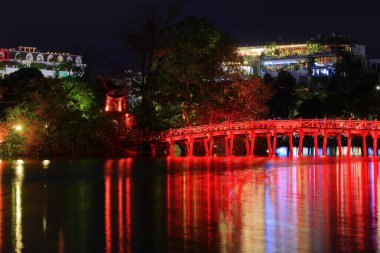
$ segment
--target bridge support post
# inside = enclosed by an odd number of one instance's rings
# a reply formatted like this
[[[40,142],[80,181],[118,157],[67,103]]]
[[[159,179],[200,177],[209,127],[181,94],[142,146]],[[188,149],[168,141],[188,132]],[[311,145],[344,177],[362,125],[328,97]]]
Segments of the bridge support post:
[[[234,139],[235,138],[234,134],[232,134],[231,133],[230,138],[229,142],[230,141],[229,147],[230,151],[229,149],[229,155],[232,156],[233,156]]]
[[[301,133],[299,136],[299,144],[298,151],[298,155],[301,156],[303,155],[303,137],[304,137]]]
[[[210,137],[209,146],[208,153],[209,151],[208,155],[211,156],[213,155],[213,143],[214,145],[213,141],[214,143],[214,138],[212,137]]]
[[[293,135],[291,134],[288,135],[289,144],[289,148],[290,154],[289,152],[290,156],[293,156],[293,137],[292,139]]]
[[[191,157],[193,156],[193,152],[194,142],[193,138],[189,138],[188,145],[189,149],[188,147],[188,156]]]
[[[230,154],[229,153],[229,136],[225,136],[225,155],[227,158]]]
[[[366,136],[364,133],[362,136],[362,151],[363,151],[362,153],[365,158],[367,155],[367,149]]]
[[[190,149],[189,145],[189,141],[185,141],[186,151],[186,157],[190,156],[189,155],[189,151]]]
[[[156,155],[156,148],[155,144],[151,144],[150,146],[151,148],[151,157],[155,157]]]
[[[273,147],[272,151],[273,150],[271,154],[271,156],[276,156],[277,142],[277,133],[275,132],[273,136]]]
[[[378,137],[376,136],[374,137],[373,138],[373,156],[376,157],[377,157],[377,145]]]
[[[325,133],[323,136],[323,146],[322,155],[325,156],[326,155],[327,143],[327,136]]]
[[[268,150],[268,156],[272,156],[271,140],[271,136],[270,135],[266,135]]]
[[[174,142],[171,138],[169,141],[169,155],[168,153],[169,157],[174,157]]]
[[[249,138],[247,134],[245,137],[245,144],[246,152],[246,156],[249,156],[250,155],[250,151]]]
[[[341,138],[341,134],[338,134],[337,136],[338,148],[339,156],[342,156],[342,147]]]
[[[254,156],[255,142],[255,138],[256,138],[255,134],[252,134],[251,132],[251,143],[249,153],[249,155],[253,157]]]
[[[314,134],[314,156],[317,157],[318,155],[318,134]]]
[[[209,156],[209,147],[208,143],[209,139],[204,139],[204,143],[205,155],[206,157]]]
[[[348,140],[347,151],[347,156],[350,157],[351,155],[351,151],[352,137],[353,136],[349,135],[347,136]]]

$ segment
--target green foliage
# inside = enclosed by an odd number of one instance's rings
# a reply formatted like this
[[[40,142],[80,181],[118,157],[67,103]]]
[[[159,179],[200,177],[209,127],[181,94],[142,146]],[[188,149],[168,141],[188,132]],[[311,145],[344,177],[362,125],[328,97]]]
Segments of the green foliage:
[[[23,68],[26,66],[18,62],[14,61],[1,61],[0,64],[0,69],[7,67],[5,66],[12,67],[14,66],[18,68]]]
[[[21,136],[12,129],[8,134],[3,140],[0,147],[0,157],[3,158],[7,158],[16,156],[25,152],[25,145],[24,147],[25,138]]]
[[[266,101],[271,95],[269,86],[265,86],[261,81],[251,79],[245,80],[240,65],[242,59],[237,53],[237,48],[233,40],[226,34],[216,28],[213,23],[204,18],[186,17],[175,22],[176,11],[178,6],[172,6],[165,16],[159,11],[146,11],[141,19],[137,19],[124,35],[123,40],[128,48],[136,54],[142,77],[133,79],[131,94],[142,99],[131,106],[133,114],[137,117],[139,125],[143,130],[160,130],[172,127],[179,127],[229,119],[265,117],[267,110]]]
[[[99,95],[89,82],[73,78],[68,78],[64,79],[44,79],[34,80],[29,83],[29,88],[22,91],[19,94],[22,99],[18,104],[10,108],[6,112],[6,127],[8,130],[1,153],[6,157],[18,154],[24,154],[36,156],[41,155],[56,155],[71,156],[92,155],[96,153],[103,154],[109,153],[115,150],[117,146],[116,130],[111,117],[103,113],[101,109],[101,102],[96,99]],[[14,131],[16,125],[22,126],[21,130]]]
[[[67,78],[62,81],[62,86],[64,90],[67,94],[67,107],[72,111],[77,111],[81,112],[83,117],[89,119],[93,116],[97,115],[93,113],[96,108],[95,99],[96,97],[91,88],[91,84],[87,82],[79,81],[73,78]]]
[[[187,125],[191,123],[196,123],[197,114],[202,112],[198,110],[199,107],[209,103],[214,97],[219,96],[223,93],[223,86],[233,73],[234,74],[239,71],[237,63],[241,60],[237,54],[234,45],[229,37],[225,34],[217,30],[211,22],[205,19],[190,17],[183,19],[172,27],[168,45],[167,53],[158,61],[157,66],[153,74],[156,81],[156,89],[153,97],[158,109],[164,108],[171,112],[170,125]],[[159,110],[156,115],[160,117],[169,115]]]
[[[276,42],[270,42],[265,45],[264,50],[263,52],[264,56],[274,56],[276,53],[276,49],[277,51],[278,46]]]
[[[307,44],[307,53],[310,55],[316,54],[321,52],[323,49],[320,43],[313,41],[308,41]]]

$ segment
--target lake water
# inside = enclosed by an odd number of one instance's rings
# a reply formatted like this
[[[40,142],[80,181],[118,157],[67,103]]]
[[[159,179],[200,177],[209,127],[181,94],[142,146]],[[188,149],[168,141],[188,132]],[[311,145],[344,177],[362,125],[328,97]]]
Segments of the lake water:
[[[355,157],[349,158],[329,157],[279,158],[271,159],[257,157],[253,158],[203,158],[139,159],[64,161],[26,161],[0,162],[0,252],[199,252],[359,252],[380,250],[379,191],[379,159]]]

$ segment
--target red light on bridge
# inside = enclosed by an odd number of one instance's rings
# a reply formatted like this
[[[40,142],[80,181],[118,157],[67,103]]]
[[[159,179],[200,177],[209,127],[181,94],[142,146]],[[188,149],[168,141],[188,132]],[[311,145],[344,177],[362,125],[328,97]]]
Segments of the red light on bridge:
[[[275,151],[277,147],[277,136],[287,136],[290,149],[290,156],[293,156],[293,137],[299,137],[298,152],[299,156],[302,156],[303,140],[304,136],[312,136],[314,139],[314,150],[318,150],[318,136],[323,137],[322,155],[326,155],[327,141],[328,137],[336,137],[338,144],[339,155],[343,155],[342,148],[342,136],[347,139],[347,156],[351,156],[352,140],[353,137],[358,137],[362,139],[363,152],[363,156],[367,156],[367,137],[372,137],[373,143],[374,156],[377,156],[377,141],[380,136],[380,123],[376,120],[372,121],[366,120],[353,120],[325,119],[274,120],[234,122],[215,124],[192,126],[165,131],[157,135],[157,143],[152,142],[152,146],[161,143],[167,142],[169,151],[173,150],[175,142],[182,141],[187,141],[188,156],[192,156],[192,149],[194,142],[203,140],[206,146],[212,151],[213,144],[208,140],[212,135],[212,138],[225,137],[224,144],[226,152],[226,157],[233,154],[233,146],[234,141],[237,136],[244,136],[246,144],[246,155],[253,156],[255,139],[257,136],[266,138],[269,156],[275,155]],[[175,136],[175,140],[170,138]],[[319,154],[315,152],[316,157]]]

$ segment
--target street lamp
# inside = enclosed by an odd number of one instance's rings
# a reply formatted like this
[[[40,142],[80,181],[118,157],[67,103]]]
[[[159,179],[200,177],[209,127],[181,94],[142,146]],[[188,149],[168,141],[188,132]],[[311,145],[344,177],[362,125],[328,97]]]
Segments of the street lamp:
[[[14,126],[14,127],[16,131],[20,131],[24,128],[19,124],[18,124]]]

